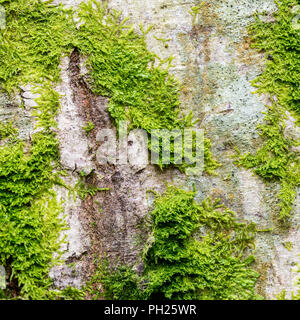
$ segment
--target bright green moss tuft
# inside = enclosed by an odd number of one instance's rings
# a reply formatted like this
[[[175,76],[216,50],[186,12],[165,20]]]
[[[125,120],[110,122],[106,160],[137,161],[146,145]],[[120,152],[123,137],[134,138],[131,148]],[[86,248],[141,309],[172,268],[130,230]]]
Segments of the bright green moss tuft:
[[[86,287],[87,292],[92,296],[93,300],[97,300],[103,296],[108,300],[142,300],[142,292],[140,288],[140,284],[141,278],[137,274],[130,266],[126,265],[111,267],[109,262],[106,258],[98,261],[95,261],[96,271]]]
[[[213,203],[209,200],[205,201],[200,205],[194,201],[194,193],[181,190],[174,187],[169,187],[166,192],[155,200],[155,208],[151,213],[152,241],[144,252],[145,272],[149,284],[145,294],[149,298],[186,299],[215,299],[219,300],[226,299],[253,299],[258,298],[254,289],[258,274],[249,266],[255,258],[244,251],[253,246],[253,241],[256,229],[255,225],[238,223],[233,212],[221,205],[217,201]]]
[[[95,129],[95,124],[91,122],[89,122],[86,124],[87,125],[81,128],[86,132],[87,135],[91,134],[89,133]]]
[[[15,136],[18,132],[18,130],[17,129],[13,127],[13,123],[11,122],[7,122],[9,123],[0,123],[0,141],[5,139],[8,138]]]
[[[0,76],[1,86],[9,92],[18,88],[18,85],[31,84],[43,84],[45,80],[56,83],[60,78],[60,70],[58,67],[60,63],[62,55],[71,51],[71,42],[75,28],[72,17],[72,11],[64,9],[62,6],[55,6],[51,5],[51,1],[43,2],[39,0],[14,0],[8,1],[4,0],[0,0],[0,4],[4,6],[6,11],[6,27],[0,32],[0,58],[1,62],[0,69]]]
[[[127,24],[125,20],[120,22],[120,13],[113,10],[109,11],[100,3],[93,1],[82,3],[79,12],[79,16],[83,22],[78,31],[76,43],[82,54],[88,56],[88,65],[92,75],[94,92],[100,95],[110,97],[108,109],[112,117],[116,120],[129,120],[131,128],[142,128],[149,132],[153,129],[172,129],[181,126],[178,118],[179,94],[179,85],[169,73],[168,68],[164,69],[160,66],[154,66],[157,58],[154,54],[148,51],[145,40],[146,31],[140,35],[134,32],[133,27]]]

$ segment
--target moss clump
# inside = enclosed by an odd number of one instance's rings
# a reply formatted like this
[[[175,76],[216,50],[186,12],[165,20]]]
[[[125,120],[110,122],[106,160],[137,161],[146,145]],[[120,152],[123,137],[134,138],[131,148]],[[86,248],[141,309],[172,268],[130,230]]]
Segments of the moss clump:
[[[81,128],[86,132],[87,135],[89,135],[91,131],[95,129],[95,124],[91,122],[89,122],[86,124],[87,125]]]
[[[267,106],[268,109],[266,113],[265,122],[258,126],[259,131],[264,139],[264,143],[258,150],[255,155],[248,154],[240,157],[237,163],[248,168],[252,168],[260,176],[266,180],[271,181],[279,181],[281,184],[281,190],[278,195],[280,200],[280,210],[279,219],[285,219],[290,216],[296,193],[296,189],[300,184],[300,163],[299,154],[291,148],[299,145],[299,141],[295,141],[289,138],[285,134],[285,127],[286,111],[292,112],[298,122],[300,118],[300,51],[299,31],[294,28],[293,21],[295,15],[291,9],[300,2],[295,0],[285,0],[277,2],[278,10],[274,15],[275,22],[265,22],[257,16],[256,22],[250,26],[250,33],[253,39],[253,47],[265,52],[267,59],[265,71],[252,84],[259,89],[255,92],[268,94],[272,97],[275,97],[271,106]]]
[[[215,170],[221,166],[221,165],[217,160],[213,158],[212,151],[211,153],[212,144],[210,140],[206,138],[204,138],[204,171],[210,175],[217,175]]]
[[[7,122],[9,123],[0,123],[0,141],[12,137],[16,136],[18,132],[19,131],[15,128],[14,127],[12,122]]]
[[[2,88],[10,92],[15,89],[20,85],[31,84],[44,84],[45,80],[56,83],[60,78],[60,71],[59,66],[62,55],[68,53],[72,49],[71,42],[75,28],[72,16],[72,11],[64,9],[61,5],[57,6],[51,5],[51,1],[43,2],[39,0],[0,0],[0,4],[3,5],[6,11],[6,27],[0,33],[0,58],[1,62],[0,69],[0,79]]]
[[[203,300],[210,299],[252,299],[257,298],[254,289],[258,274],[249,267],[255,257],[245,254],[245,250],[252,247],[256,229],[254,224],[248,225],[236,222],[234,213],[221,205],[217,201],[213,203],[209,200],[205,201],[200,205],[194,201],[195,192],[188,192],[170,186],[165,193],[157,198],[155,202],[155,209],[150,213],[152,230],[152,241],[150,245],[145,251],[144,258],[148,283],[146,294],[148,298],[186,299],[199,299]]]
[[[21,141],[0,147],[0,263],[12,269],[11,277],[16,278],[23,298],[40,299],[47,297],[47,292],[51,284],[48,274],[51,267],[57,261],[53,257],[53,252],[57,252],[60,246],[59,235],[61,230],[65,229],[65,224],[59,216],[61,212],[61,208],[55,197],[54,193],[49,192],[55,183],[56,177],[52,172],[53,168],[52,162],[58,155],[58,145],[51,135],[36,134],[33,138],[32,146],[29,151],[25,151],[25,145]]]
[[[109,300],[138,300],[142,299],[142,292],[140,288],[140,283],[141,279],[138,275],[130,266],[126,265],[111,267],[109,262],[107,258],[103,259],[99,259],[99,261],[95,261],[96,272],[88,283],[86,287],[87,292],[91,295],[93,300],[97,300],[103,296]]]
[[[255,285],[259,275],[250,267],[255,258],[249,254],[249,249],[253,247],[253,240],[257,229],[254,224],[237,223],[234,213],[221,205],[217,201],[213,203],[209,200],[205,201],[200,205],[194,201],[195,193],[186,191],[169,186],[165,193],[157,197],[154,210],[150,213],[152,234],[145,248],[143,258],[145,269],[142,277],[139,281],[132,271],[128,271],[128,268],[111,269],[102,273],[102,283],[105,283],[105,294],[112,298],[119,299],[125,298],[122,294],[123,287],[126,283],[135,288],[134,296],[126,295],[126,299],[134,299],[137,294],[136,288],[140,288],[140,299],[188,299],[211,300],[256,299],[261,298],[255,292]]]
[[[237,164],[242,165],[247,168],[253,168],[254,172],[263,178],[268,181],[280,181],[281,185],[281,189],[278,195],[280,200],[280,210],[279,219],[285,219],[290,215],[296,194],[296,188],[300,183],[300,163],[299,156],[291,149],[293,142],[285,137],[283,119],[280,110],[282,109],[277,105],[272,105],[268,110],[263,124],[258,126],[261,135],[265,138],[265,142],[263,144],[257,151],[255,155],[247,154],[239,157]]]
[[[94,92],[100,95],[110,97],[108,109],[112,117],[116,120],[128,120],[132,128],[142,128],[149,132],[153,129],[166,129],[171,130],[182,125],[178,118],[179,94],[179,86],[176,80],[169,73],[168,68],[162,69],[163,60],[159,66],[155,66],[157,58],[154,54],[148,51],[145,39],[146,31],[139,35],[133,30],[133,26],[127,24],[125,20],[120,22],[120,12],[110,11],[101,4],[95,1],[80,4],[79,16],[83,24],[79,27],[76,43],[82,54],[88,56],[88,66],[91,72]]]
[[[55,125],[54,117],[59,107],[58,95],[52,88],[45,86],[38,101],[38,106],[36,115],[37,125],[43,130],[33,135],[30,143],[24,143],[16,137],[17,130],[9,124],[5,131],[8,134],[13,135],[14,139],[8,139],[5,144],[0,147],[0,231],[0,262],[11,271],[11,278],[16,279],[22,298],[31,299],[41,299],[54,298],[57,293],[50,290],[52,282],[48,275],[51,267],[58,262],[59,250],[61,243],[59,239],[61,231],[67,227],[60,216],[62,209],[56,198],[55,193],[51,191],[55,184],[60,183],[59,174],[53,172],[55,168],[59,173],[59,158],[58,141],[55,134],[50,128]],[[58,253],[56,258],[52,257],[54,252]]]
[[[205,1],[202,1],[199,5],[192,7],[190,11],[189,12],[193,18],[193,24],[195,24],[197,18],[200,13],[202,8],[205,4]],[[200,3],[200,0],[199,1]]]

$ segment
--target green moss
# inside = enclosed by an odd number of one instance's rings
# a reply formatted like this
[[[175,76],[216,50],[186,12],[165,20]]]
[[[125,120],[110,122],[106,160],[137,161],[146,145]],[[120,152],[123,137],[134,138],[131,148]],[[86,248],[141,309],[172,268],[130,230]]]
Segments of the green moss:
[[[193,19],[193,24],[195,23],[197,18],[200,13],[202,8],[205,4],[207,2],[203,1],[198,5],[197,6],[193,6],[189,12],[192,15]],[[199,1],[200,3],[200,0]]]
[[[95,196],[97,192],[108,191],[111,189],[107,188],[99,188],[93,185],[89,185],[85,183],[84,178],[85,177],[81,177],[76,184],[72,191],[73,193],[74,198],[76,193],[81,200],[85,200],[88,196],[92,196],[91,197]]]
[[[291,242],[289,241],[287,242],[282,242],[282,245],[289,251],[291,251],[293,246]]]
[[[60,71],[58,66],[63,52],[67,52],[70,41],[69,27],[70,21],[61,7],[54,7],[40,1],[5,1],[1,0],[0,4],[5,6],[7,20],[6,28],[1,31],[0,58],[2,62],[0,68],[0,79],[2,88],[8,92],[17,91],[21,85],[31,84],[35,87],[34,91],[41,95],[36,100],[38,105],[33,113],[39,132],[33,135],[30,143],[24,143],[16,138],[16,131],[10,124],[6,125],[1,124],[1,139],[14,135],[15,139],[8,139],[0,148],[0,261],[11,273],[11,279],[16,279],[20,292],[21,297],[27,299],[53,299],[62,293],[51,290],[52,281],[49,277],[49,272],[52,266],[58,262],[60,256],[59,249],[61,245],[60,234],[66,227],[65,223],[61,216],[62,209],[52,189],[55,184],[60,184],[59,173],[59,158],[58,141],[53,130],[56,126],[55,117],[59,109],[59,95],[53,88],[59,77]]]
[[[169,72],[171,65],[171,58],[164,61],[148,50],[145,38],[149,30],[145,31],[140,25],[140,34],[135,32],[133,26],[128,24],[126,20],[120,21],[120,12],[113,10],[108,12],[107,7],[95,1],[90,1],[81,5],[78,14],[82,23],[79,28],[75,44],[84,56],[88,56],[87,65],[91,73],[92,79],[91,83],[94,93],[110,97],[108,111],[117,124],[121,120],[126,120],[129,124],[129,129],[140,128],[146,130],[150,135],[152,130],[158,129],[177,130],[192,127],[192,115],[180,116],[179,83]],[[208,139],[204,151],[208,162],[206,167],[211,174],[216,166],[216,161],[212,159]],[[176,156],[173,145],[171,149],[171,165],[176,163]],[[190,166],[185,163],[177,166],[183,170]],[[162,152],[160,144],[158,152]],[[161,168],[165,166],[160,164]]]
[[[180,126],[181,124],[178,118],[179,95],[179,86],[176,80],[169,75],[168,68],[162,69],[163,61],[160,66],[154,66],[157,58],[154,54],[148,51],[145,40],[146,32],[142,31],[142,35],[138,35],[126,21],[120,21],[120,12],[109,11],[99,3],[92,0],[87,3],[82,3],[79,12],[79,16],[83,23],[79,29],[76,43],[82,54],[88,56],[88,66],[92,75],[94,92],[100,95],[110,97],[108,109],[112,117],[116,120],[128,120],[131,128],[143,128],[149,132],[153,129],[172,129]]]
[[[61,242],[59,238],[60,233],[65,227],[64,221],[60,218],[61,206],[56,200],[55,193],[50,192],[58,177],[53,171],[52,161],[58,158],[58,145],[52,134],[48,135],[40,133],[33,135],[31,150],[25,150],[25,143],[18,141],[0,147],[0,235],[0,260],[3,265],[11,268],[13,277],[17,279],[23,298],[40,299],[45,298],[51,284],[48,274],[51,267],[58,261],[52,257],[54,252],[58,252]]]
[[[139,285],[141,279],[137,274],[130,266],[126,265],[111,267],[109,262],[106,258],[95,262],[96,266],[96,271],[86,287],[87,292],[92,296],[94,300],[98,300],[99,298],[104,296],[105,299],[112,300],[141,300],[141,291]]]
[[[88,136],[90,132],[95,129],[95,124],[91,122],[89,122],[82,128],[86,133]]]
[[[3,5],[6,11],[6,27],[0,32],[0,58],[1,62],[0,69],[0,76],[1,86],[9,92],[18,88],[19,85],[32,84],[44,84],[45,80],[56,83],[60,78],[60,70],[58,67],[60,63],[62,55],[71,51],[71,42],[75,28],[72,19],[72,11],[64,9],[62,6],[55,6],[51,5],[51,1],[44,2],[37,0],[0,0],[0,4]]]
[[[50,132],[57,127],[57,123],[54,116],[57,116],[60,109],[60,96],[52,86],[50,82],[44,82],[44,84],[40,87],[33,91],[39,94],[39,96],[36,100],[37,106],[33,108],[34,110],[32,114],[36,120],[36,128],[42,128],[46,132]]]
[[[256,229],[254,224],[248,224],[238,223],[233,212],[219,204],[218,200],[213,203],[208,200],[199,205],[194,200],[195,193],[181,190],[170,186],[165,193],[157,198],[155,202],[155,209],[151,212],[152,240],[144,254],[145,270],[148,280],[148,287],[145,294],[149,298],[186,299],[199,299],[203,300],[210,299],[251,299],[258,298],[254,290],[255,285],[258,275],[249,265],[253,262],[254,257],[246,253],[246,249],[252,247]]]
[[[84,300],[86,293],[84,290],[82,290],[75,288],[69,286],[64,289],[60,291],[53,291],[52,294],[52,300]]]
[[[253,47],[265,52],[267,60],[265,71],[252,83],[258,87],[257,92],[262,93],[269,94],[277,97],[279,105],[290,111],[294,111],[296,116],[300,118],[300,64],[299,53],[300,49],[299,34],[299,30],[294,25],[294,19],[297,13],[293,12],[293,8],[300,4],[299,0],[283,0],[274,2],[278,5],[278,9],[273,15],[275,22],[266,22],[257,15],[255,23],[251,25],[249,31],[253,41]]]
[[[267,106],[268,109],[266,113],[265,122],[258,126],[259,132],[264,139],[264,143],[257,151],[255,155],[248,154],[240,157],[237,163],[248,168],[252,168],[260,176],[269,181],[279,181],[281,184],[281,189],[278,195],[280,202],[280,211],[279,218],[284,219],[290,216],[295,198],[296,194],[296,189],[300,184],[300,165],[299,154],[291,148],[299,145],[299,141],[295,141],[289,138],[285,134],[285,127],[286,111],[291,111],[299,123],[300,111],[300,62],[299,31],[293,27],[293,19],[296,15],[292,13],[292,8],[300,2],[293,0],[284,0],[280,2],[276,2],[278,6],[278,11],[274,14],[275,22],[265,22],[258,17],[249,30],[253,40],[253,47],[266,52],[266,68],[262,75],[252,82],[259,89],[255,92],[267,94],[274,98],[271,106]]]
[[[150,225],[152,233],[144,249],[143,260],[145,268],[143,275],[138,279],[136,274],[128,267],[110,268],[105,264],[101,274],[103,283],[105,283],[104,294],[113,299],[134,299],[137,295],[142,299],[167,299],[232,300],[261,299],[255,292],[255,285],[259,275],[250,267],[254,259],[249,250],[253,249],[256,230],[255,224],[238,223],[234,213],[221,205],[216,200],[213,204],[210,200],[205,201],[200,205],[194,201],[195,193],[186,191],[172,187],[168,187],[165,193],[156,198],[154,210],[150,212]],[[126,288],[126,296],[122,295],[124,285]]]
[[[0,141],[10,137],[15,136],[18,134],[18,130],[15,128],[14,127],[12,122],[5,123],[1,123],[0,121]]]

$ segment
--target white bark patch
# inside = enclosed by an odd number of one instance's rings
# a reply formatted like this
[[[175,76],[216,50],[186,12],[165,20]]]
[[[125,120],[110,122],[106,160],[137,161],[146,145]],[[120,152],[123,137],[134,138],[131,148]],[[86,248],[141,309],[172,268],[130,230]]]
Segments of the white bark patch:
[[[297,272],[299,260],[300,246],[300,230],[298,229],[290,232],[286,237],[282,238],[278,238],[275,242],[275,254],[271,260],[272,265],[268,272],[266,284],[266,291],[268,296],[273,299],[284,290],[285,290],[287,294],[287,298],[291,297],[292,292],[297,293],[297,281],[299,277],[299,273]],[[284,246],[289,243],[291,244],[291,249],[289,250]]]
[[[254,222],[259,223],[261,219],[263,210],[262,209],[262,191],[264,187],[263,183],[260,181],[258,177],[253,175],[252,171],[243,169],[241,169],[239,173],[240,193],[241,191],[242,198],[243,212],[245,213],[244,217]]]
[[[61,162],[64,167],[71,170],[82,171],[86,173],[90,173],[94,167],[90,158],[88,140],[84,130],[82,129],[86,124],[81,120],[77,106],[73,103],[72,94],[72,90],[69,83],[70,79],[68,74],[69,58],[65,57],[62,61],[61,66],[62,71],[61,74],[62,81],[57,88],[58,92],[62,95],[61,100],[61,111],[58,117],[57,117],[59,133],[58,134],[60,142]]]

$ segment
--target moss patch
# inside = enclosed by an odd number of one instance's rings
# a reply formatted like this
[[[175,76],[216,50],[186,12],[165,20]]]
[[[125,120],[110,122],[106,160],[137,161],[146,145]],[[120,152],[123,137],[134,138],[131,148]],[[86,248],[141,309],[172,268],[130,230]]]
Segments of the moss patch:
[[[0,71],[0,79],[2,88],[10,92],[17,89],[19,85],[34,84],[44,83],[48,81],[56,83],[60,78],[60,71],[59,66],[62,55],[71,51],[71,46],[72,32],[75,30],[72,18],[71,11],[68,11],[61,6],[55,6],[51,5],[51,1],[45,2],[33,0],[14,0],[8,1],[4,0],[0,0],[0,4],[3,5],[6,11],[6,27],[1,31],[0,36],[1,45],[0,48],[0,58],[1,62]]]
[[[65,229],[65,221],[60,217],[62,210],[61,205],[57,202],[55,193],[51,191],[54,185],[60,183],[59,174],[59,143],[53,130],[56,125],[54,118],[59,110],[59,95],[53,88],[59,77],[60,71],[58,66],[63,52],[67,52],[67,47],[71,38],[68,32],[70,23],[63,8],[51,6],[40,1],[0,1],[6,9],[7,25],[0,33],[1,44],[0,49],[0,58],[2,62],[0,68],[0,77],[2,89],[8,92],[17,91],[21,85],[33,84],[40,96],[36,101],[38,105],[33,114],[39,132],[34,134],[30,142],[26,143],[19,140],[16,135],[16,131],[11,124],[1,125],[1,138],[8,138],[0,148],[0,236],[1,240],[0,249],[0,261],[10,273],[10,281],[15,280],[18,291],[14,295],[27,299],[53,299],[62,294],[51,290],[52,282],[48,275],[51,267],[57,263],[60,255],[59,250],[61,243],[59,239],[61,231]],[[56,252],[56,259],[52,254]]]
[[[151,235],[145,247],[143,257],[145,269],[141,278],[137,278],[136,274],[126,267],[107,269],[108,265],[101,270],[99,277],[104,285],[104,294],[108,297],[115,299],[136,299],[138,287],[140,291],[139,295],[140,299],[186,299],[213,300],[257,299],[262,298],[255,293],[255,285],[259,275],[250,267],[255,258],[249,254],[249,249],[253,248],[253,241],[256,231],[255,224],[248,224],[238,223],[233,212],[219,204],[219,201],[212,202],[208,200],[199,205],[194,201],[195,193],[186,191],[172,187],[168,187],[165,193],[156,197],[154,210],[150,212],[150,221]],[[134,288],[134,290],[124,290],[124,288]]]
[[[300,165],[299,154],[292,149],[300,144],[299,142],[287,137],[285,133],[285,126],[286,112],[289,111],[293,114],[298,123],[300,118],[300,62],[299,31],[294,26],[293,22],[295,17],[292,8],[299,4],[299,1],[293,0],[284,0],[277,3],[279,9],[274,15],[274,22],[264,22],[263,17],[257,16],[256,22],[250,26],[249,30],[253,41],[253,47],[266,53],[266,67],[263,74],[253,81],[253,85],[257,87],[257,93],[270,95],[273,99],[272,105],[268,106],[264,123],[258,126],[259,131],[265,141],[254,155],[248,154],[241,157],[236,163],[252,169],[264,179],[271,181],[279,181],[281,184],[281,189],[278,195],[280,202],[280,209],[279,218],[284,219],[290,216],[295,198],[296,194],[296,189],[300,184]]]
[[[147,49],[145,37],[149,30],[144,30],[141,24],[140,29],[140,34],[136,33],[133,26],[128,24],[126,19],[120,20],[120,12],[107,10],[106,6],[94,1],[81,4],[78,14],[82,23],[79,28],[76,39],[75,45],[84,56],[88,56],[87,64],[92,76],[91,85],[95,94],[110,97],[108,111],[117,124],[121,120],[126,120],[129,124],[129,129],[140,128],[145,130],[150,134],[152,130],[158,129],[175,130],[181,130],[193,127],[192,114],[180,116],[180,107],[179,94],[180,86],[178,82],[169,72],[171,65],[172,59],[162,60]],[[206,163],[205,170],[211,174],[219,165],[212,157],[210,149],[210,142],[206,138],[204,150]],[[176,164],[174,147],[171,151],[171,164]],[[183,170],[190,166],[186,163],[177,166]],[[157,152],[161,152],[161,146]]]

